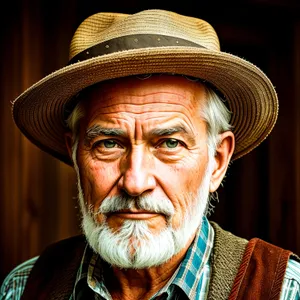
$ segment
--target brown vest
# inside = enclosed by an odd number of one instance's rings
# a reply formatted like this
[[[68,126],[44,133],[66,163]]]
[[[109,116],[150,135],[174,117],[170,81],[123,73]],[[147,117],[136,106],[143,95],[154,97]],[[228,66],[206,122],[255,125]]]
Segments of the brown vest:
[[[212,258],[212,276],[210,282],[208,300],[254,300],[272,300],[279,299],[283,279],[288,259],[292,253],[256,238],[249,241],[235,236],[229,232],[222,230],[216,223],[212,222],[211,223],[215,231],[215,237]],[[84,236],[79,236],[61,241],[50,246],[42,253],[31,272],[26,285],[25,290],[21,299],[26,300],[40,300],[69,299],[75,283],[77,273],[86,243]]]
[[[224,230],[214,222],[210,222],[215,231],[214,246],[212,256],[212,276],[210,284],[208,299],[211,300],[270,300],[280,299],[280,294],[283,280],[288,260],[292,255],[295,259],[299,260],[297,256],[288,251],[256,238],[254,238],[249,241],[238,237],[229,232]]]

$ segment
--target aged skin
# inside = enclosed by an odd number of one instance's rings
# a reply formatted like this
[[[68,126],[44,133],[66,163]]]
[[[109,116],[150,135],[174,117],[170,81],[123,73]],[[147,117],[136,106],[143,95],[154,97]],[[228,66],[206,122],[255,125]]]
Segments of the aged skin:
[[[172,228],[178,228],[192,199],[196,196],[208,163],[206,124],[200,117],[200,112],[206,96],[202,85],[181,77],[164,75],[142,80],[135,78],[118,79],[97,85],[83,96],[85,115],[80,122],[80,132],[77,157],[81,183],[87,205],[96,213],[104,199],[124,192],[132,196],[148,194],[154,197],[170,199],[176,213],[172,219]],[[195,235],[194,231],[186,247],[164,265],[143,270],[120,270],[115,268],[109,274],[114,277],[114,287],[109,287],[114,299],[146,299],[152,295],[166,283],[181,261]],[[112,230],[117,231],[126,219],[145,220],[154,235],[166,228],[166,215],[148,211],[140,211],[136,208],[104,216],[95,213],[96,221],[100,224],[106,220]],[[221,142],[216,152],[214,168],[211,175],[209,190],[213,192],[219,187],[234,149],[234,135],[230,132],[221,133]],[[72,140],[70,132],[66,137],[67,145],[71,156]]]

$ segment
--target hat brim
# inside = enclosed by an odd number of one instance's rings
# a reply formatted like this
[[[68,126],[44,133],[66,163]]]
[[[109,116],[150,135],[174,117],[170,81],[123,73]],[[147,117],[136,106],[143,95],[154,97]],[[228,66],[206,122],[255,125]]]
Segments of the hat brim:
[[[269,135],[275,124],[278,113],[278,101],[276,93],[272,84],[268,78],[258,67],[247,61],[232,54],[193,47],[157,47],[123,51],[96,57],[64,67],[43,78],[20,95],[13,103],[12,109],[14,121],[24,135],[34,144],[43,150],[67,164],[72,165],[65,143],[64,135],[67,129],[64,120],[64,106],[71,98],[84,88],[105,80],[139,74],[156,73],[174,73],[198,77],[211,83],[225,96],[232,114],[231,124],[235,135],[236,143],[233,159],[239,158],[254,149]]]

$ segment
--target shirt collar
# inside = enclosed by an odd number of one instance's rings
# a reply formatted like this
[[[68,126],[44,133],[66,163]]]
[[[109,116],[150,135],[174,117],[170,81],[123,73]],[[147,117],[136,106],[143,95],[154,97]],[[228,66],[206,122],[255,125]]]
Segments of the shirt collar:
[[[184,259],[168,283],[157,295],[159,295],[163,293],[172,291],[174,286],[176,286],[185,292],[189,299],[195,299],[195,295],[201,286],[204,266],[208,264],[209,259],[213,245],[214,235],[214,231],[212,227],[209,223],[206,217],[203,217],[201,228],[197,233],[193,242],[187,252]],[[104,278],[102,273],[105,262],[87,246],[86,246],[80,266],[78,270],[75,284],[73,292],[73,299],[77,300],[78,299],[77,295],[81,294],[79,288],[83,286],[78,282],[84,281],[88,283],[89,287],[102,296],[107,299],[111,298],[109,293],[104,283]]]
[[[211,252],[213,245],[214,235],[214,231],[212,227],[208,221],[206,217],[203,217],[202,223],[201,230],[199,230],[193,242],[189,248],[184,259],[180,265],[174,279],[171,284],[176,285],[183,290],[189,299],[195,299],[196,294],[201,291],[199,290],[206,287],[203,284],[203,275],[204,267],[209,264],[209,260]]]

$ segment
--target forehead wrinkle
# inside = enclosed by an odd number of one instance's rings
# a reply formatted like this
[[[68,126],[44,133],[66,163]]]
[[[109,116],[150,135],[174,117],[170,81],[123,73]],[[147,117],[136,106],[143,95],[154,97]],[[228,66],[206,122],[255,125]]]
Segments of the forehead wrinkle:
[[[93,111],[89,118],[93,119],[97,119],[100,115],[107,115],[116,113],[117,114],[139,114],[155,112],[160,113],[168,113],[166,112],[185,114],[192,114],[194,110],[199,110],[199,108],[195,106],[188,106],[181,104],[159,103],[154,102],[150,103],[146,103],[137,105],[137,104],[128,103],[120,104],[116,104],[106,107],[98,107],[96,111]],[[159,111],[159,106],[163,106],[163,111]]]
[[[172,92],[157,92],[153,93],[139,95],[131,94],[133,95],[125,95],[123,94],[110,96],[108,95],[100,95],[99,97],[95,96],[91,98],[87,105],[91,108],[98,104],[99,109],[111,111],[111,108],[115,108],[115,107],[124,105],[137,106],[137,107],[147,105],[169,104],[170,105],[180,105],[187,108],[189,110],[195,107],[195,95],[183,95]],[[158,95],[161,97],[154,97]]]
[[[176,96],[176,98],[187,98],[191,100],[192,102],[192,98],[195,98],[194,95],[190,95],[190,97],[186,97],[186,95],[178,94],[180,93],[170,92],[162,92],[164,91],[151,92],[147,93],[143,91],[145,93],[138,93],[140,92],[132,93],[121,93],[118,95],[110,95],[112,96],[106,95],[102,95],[98,98],[96,94],[91,100],[93,101],[97,101],[99,100],[105,102],[103,101],[110,103],[110,102],[119,101],[120,97],[122,101],[124,100],[133,99],[133,98],[137,99],[139,103],[137,104],[144,104],[145,100],[145,98],[152,98],[158,95],[163,96],[165,95],[169,96],[165,98],[170,99],[173,97],[171,96]],[[164,98],[160,96],[158,100],[163,102]],[[108,108],[111,105],[107,105]]]
[[[147,119],[148,124],[152,125],[152,127],[158,126],[161,128],[167,127],[171,128],[178,127],[184,128],[185,132],[190,134],[195,135],[195,134],[197,130],[195,121],[200,123],[205,122],[205,121],[201,116],[199,112],[199,115],[196,117],[197,121],[193,116],[185,114],[185,113],[178,111],[176,116],[172,115],[168,116],[166,112],[162,113],[161,115],[157,114],[155,116],[151,115]],[[163,120],[160,119],[163,118]],[[171,113],[174,111],[170,112]]]

